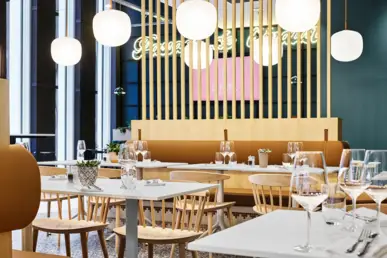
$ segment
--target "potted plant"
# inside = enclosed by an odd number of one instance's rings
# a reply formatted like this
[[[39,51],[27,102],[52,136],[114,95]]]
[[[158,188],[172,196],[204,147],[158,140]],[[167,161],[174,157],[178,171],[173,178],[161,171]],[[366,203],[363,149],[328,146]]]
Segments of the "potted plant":
[[[269,149],[259,149],[258,152],[259,163],[259,167],[264,168],[266,168],[268,165],[269,157],[269,153],[273,152]]]
[[[100,164],[100,162],[96,160],[88,160],[86,161],[78,161],[77,163],[79,182],[80,180],[81,185],[87,187],[94,186],[98,176],[98,168]]]
[[[131,126],[130,122],[126,122],[126,125],[121,127],[119,127],[115,129],[113,129],[113,140],[116,141],[126,141],[131,139]]]
[[[107,154],[108,161],[112,162],[113,163],[118,163],[118,154],[120,150],[120,145],[121,144],[112,142],[109,144],[107,144]]]

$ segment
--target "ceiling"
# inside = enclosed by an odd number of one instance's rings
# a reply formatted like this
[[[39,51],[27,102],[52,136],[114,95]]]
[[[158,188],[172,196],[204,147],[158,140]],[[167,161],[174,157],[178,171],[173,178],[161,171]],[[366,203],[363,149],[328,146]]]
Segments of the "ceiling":
[[[227,0],[225,7],[222,0],[218,0],[218,27],[223,29],[223,16],[225,9],[227,12],[227,29],[232,29],[232,7],[231,0]],[[250,27],[250,4],[249,0],[244,1],[244,27]],[[259,26],[258,12],[259,6],[259,1],[254,1],[254,9],[253,13],[254,21],[254,27]],[[236,27],[239,28],[241,27],[240,22],[240,13],[241,5],[240,0],[236,0]],[[264,8],[263,9],[263,26],[267,25],[267,14],[268,16],[267,7],[267,0],[262,0]],[[273,19],[271,20],[273,25],[277,24],[276,22],[274,8],[276,0],[273,0],[272,15]],[[172,0],[168,0],[168,4],[172,7]],[[176,0],[176,6],[180,5],[180,0]],[[162,3],[166,2],[166,0],[161,0]],[[209,1],[214,4],[214,0]]]

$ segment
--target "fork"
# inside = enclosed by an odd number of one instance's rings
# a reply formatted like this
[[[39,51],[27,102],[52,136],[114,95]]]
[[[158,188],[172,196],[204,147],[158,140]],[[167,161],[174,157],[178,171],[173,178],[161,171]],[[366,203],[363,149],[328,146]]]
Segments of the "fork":
[[[346,251],[347,253],[351,253],[354,252],[359,244],[360,243],[364,241],[371,233],[371,231],[369,230],[367,230],[363,228],[363,230],[362,230],[358,239],[352,246],[353,247],[348,248]]]

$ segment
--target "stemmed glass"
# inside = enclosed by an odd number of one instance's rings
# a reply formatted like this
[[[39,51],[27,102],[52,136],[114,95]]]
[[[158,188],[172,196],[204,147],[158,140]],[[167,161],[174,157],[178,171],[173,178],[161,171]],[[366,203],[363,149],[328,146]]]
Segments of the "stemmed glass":
[[[229,156],[231,158],[234,154],[234,142],[232,141],[221,141],[220,146],[220,152],[224,158],[224,164],[226,164],[226,157]]]
[[[350,196],[352,200],[352,212],[353,222],[351,226],[346,229],[352,232],[356,231],[357,227],[355,222],[356,216],[356,201],[357,199],[371,183],[370,179],[367,175],[367,171],[365,168],[364,162],[360,161],[352,160],[350,163],[349,167],[344,167],[340,169],[338,176],[338,182],[340,186],[346,194]]]
[[[86,150],[86,145],[84,140],[78,140],[77,147],[77,160],[84,160],[84,153]]]
[[[322,152],[297,152],[295,156],[295,165],[292,172],[290,187],[291,198],[303,207],[307,213],[307,239],[305,244],[296,246],[295,245],[294,250],[305,253],[311,252],[312,248],[310,242],[311,212],[317,208],[321,203],[325,201],[328,197],[327,172],[325,164],[325,160]],[[302,163],[304,165],[296,165]]]
[[[380,213],[381,205],[382,201],[387,198],[387,150],[367,150],[365,157],[365,168],[367,172],[366,177],[371,183],[365,191],[377,204],[376,214],[377,224],[379,227],[380,219]]]
[[[144,159],[144,157],[148,150],[148,146],[147,141],[138,141],[138,150],[139,150],[141,154],[143,159]]]
[[[128,144],[121,144],[120,146],[120,150],[118,156],[118,161],[120,165],[121,163],[121,179],[122,183],[121,188],[127,189],[128,181],[128,174],[130,170],[131,170],[135,163],[135,159],[136,155],[132,147]]]
[[[303,143],[301,142],[288,142],[288,154],[292,161],[293,162],[294,160],[295,155],[296,157],[296,152],[304,150],[303,149]]]

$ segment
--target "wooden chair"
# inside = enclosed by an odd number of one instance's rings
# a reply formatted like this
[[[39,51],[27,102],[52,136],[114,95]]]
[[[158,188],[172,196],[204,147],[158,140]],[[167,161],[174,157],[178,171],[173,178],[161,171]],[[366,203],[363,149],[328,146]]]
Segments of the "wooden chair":
[[[175,197],[173,201],[172,216],[172,226],[167,228],[166,217],[166,213],[165,200],[161,201],[161,223],[156,222],[156,216],[155,201],[150,201],[151,220],[152,224],[150,227],[146,225],[144,218],[141,214],[143,211],[143,207],[139,210],[140,216],[140,224],[138,227],[138,238],[140,243],[148,243],[148,257],[153,258],[153,245],[158,244],[179,244],[179,258],[185,258],[185,247],[186,243],[190,242],[200,237],[203,233],[200,228],[202,219],[206,205],[207,205],[209,194],[208,192],[201,192],[181,197]],[[125,249],[125,239],[126,233],[125,226],[113,230],[120,237],[120,245],[118,254],[118,258],[123,258]],[[197,205],[198,209],[187,209],[189,203]],[[181,210],[176,207],[178,202],[182,203],[184,208]],[[192,257],[198,258],[198,256],[196,252],[192,251]],[[143,206],[141,201],[139,206]]]
[[[87,220],[83,220],[84,214],[81,208],[78,215],[78,219],[70,220],[46,218],[34,220],[32,224],[33,228],[33,250],[35,253],[37,244],[39,231],[51,233],[63,234],[65,235],[66,255],[71,257],[70,238],[70,234],[81,234],[82,258],[88,258],[87,238],[87,234],[93,231],[97,231],[101,245],[104,257],[108,258],[108,253],[104,236],[104,229],[109,225],[106,222],[107,215],[110,202],[110,198],[96,197],[96,201],[95,205],[91,205],[90,197],[88,200]],[[81,196],[78,196],[78,202],[81,203]]]
[[[291,207],[292,202],[289,194],[291,175],[281,174],[255,174],[248,177],[249,181],[252,185],[253,194],[255,202],[255,206],[253,208],[254,211],[260,215],[263,215],[278,209],[299,209]],[[288,201],[287,206],[283,206],[283,196],[288,197]],[[274,197],[278,197],[278,205],[275,205],[274,201]],[[269,195],[269,203],[266,201]]]
[[[223,181],[228,180],[230,176],[222,174],[205,172],[189,171],[170,171],[170,179],[173,181],[185,181],[189,182],[210,183],[219,183]],[[218,188],[215,188],[208,198],[208,201],[205,207],[205,213],[207,213],[208,221],[208,230],[210,235],[212,232],[212,218],[214,213],[219,210],[227,209],[228,218],[230,226],[234,225],[233,224],[233,217],[231,209],[235,204],[235,202],[217,202]],[[197,209],[197,204],[196,206],[191,203],[187,203],[186,209],[191,210],[192,208]],[[183,205],[181,202],[177,202],[177,209],[183,209]]]

